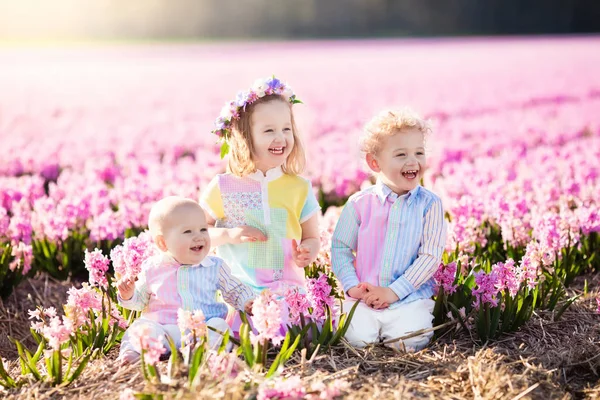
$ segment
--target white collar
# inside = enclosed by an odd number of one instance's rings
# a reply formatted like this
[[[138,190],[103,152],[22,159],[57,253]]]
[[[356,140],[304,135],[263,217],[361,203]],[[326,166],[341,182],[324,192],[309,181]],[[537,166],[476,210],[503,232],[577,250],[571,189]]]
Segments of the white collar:
[[[248,177],[252,179],[260,182],[265,181],[269,182],[274,180],[280,177],[284,174],[280,166],[273,168],[266,171],[266,174],[263,174],[263,172],[257,169],[256,171],[252,173],[247,175]]]
[[[189,265],[191,264],[182,264],[177,261],[173,256],[166,252],[163,252],[162,255],[162,260],[161,260],[163,265],[166,264],[176,266],[183,266],[181,265],[193,266],[212,267],[215,263],[215,262],[210,256],[206,256],[199,264]]]

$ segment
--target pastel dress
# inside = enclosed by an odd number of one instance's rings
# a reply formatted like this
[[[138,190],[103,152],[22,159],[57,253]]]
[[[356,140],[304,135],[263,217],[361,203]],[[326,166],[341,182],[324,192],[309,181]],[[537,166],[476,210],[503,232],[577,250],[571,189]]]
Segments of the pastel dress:
[[[258,293],[267,288],[279,296],[283,296],[288,288],[298,288],[303,291],[305,287],[304,270],[295,264],[292,257],[292,239],[300,242],[302,235],[302,224],[321,211],[310,181],[299,176],[286,174],[279,167],[269,170],[264,174],[260,171],[241,177],[229,173],[217,175],[203,192],[200,202],[201,206],[215,219],[217,228],[231,228],[246,225],[260,229],[267,237],[267,241],[220,245],[216,253],[228,263],[234,276]]]

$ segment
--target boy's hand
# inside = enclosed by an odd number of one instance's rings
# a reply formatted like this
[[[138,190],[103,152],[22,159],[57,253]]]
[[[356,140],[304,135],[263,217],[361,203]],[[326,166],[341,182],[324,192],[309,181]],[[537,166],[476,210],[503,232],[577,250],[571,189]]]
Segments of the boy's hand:
[[[365,282],[358,285],[368,292],[361,298],[368,306],[374,309],[384,309],[389,307],[389,305],[399,300],[398,296],[390,288],[377,286]]]
[[[367,292],[360,284],[358,285],[353,287],[349,289],[347,293],[349,297],[353,298],[354,299],[363,299],[363,298]]]
[[[131,279],[126,279],[119,281],[117,287],[119,294],[120,297],[124,300],[130,300],[133,296],[135,288],[135,280]]]
[[[244,225],[234,228],[230,228],[228,232],[231,239],[231,243],[234,244],[259,241],[266,241],[267,237],[261,230],[251,226]]]
[[[298,244],[294,238],[292,241],[292,256],[294,261],[298,267],[303,268],[307,267],[316,257],[318,250],[315,246],[308,245],[303,243]]]
[[[244,310],[248,315],[252,316],[252,309],[254,301],[254,299],[251,299],[247,301],[244,306]]]

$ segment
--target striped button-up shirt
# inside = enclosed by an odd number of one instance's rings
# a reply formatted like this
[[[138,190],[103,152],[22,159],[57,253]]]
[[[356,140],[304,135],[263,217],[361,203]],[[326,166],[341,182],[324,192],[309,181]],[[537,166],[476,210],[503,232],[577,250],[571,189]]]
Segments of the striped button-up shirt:
[[[225,301],[239,310],[243,310],[245,303],[255,297],[253,290],[242,283],[236,278],[232,276],[229,268],[220,258],[208,256],[199,265],[181,265],[165,253],[146,260],[136,282],[134,294],[130,300],[124,300],[119,297],[119,302],[123,307],[134,310],[141,311],[143,317],[162,324],[177,324],[177,313],[179,308],[191,311],[201,309],[207,321],[214,317],[225,318],[228,312],[226,304],[217,300],[217,290],[220,290]]]
[[[399,299],[390,308],[419,299],[430,298],[433,294],[433,275],[440,263],[445,244],[447,230],[441,199],[429,190],[419,186],[406,194],[399,196],[379,180],[376,184],[350,197],[342,212],[332,238],[332,269],[346,292],[361,282],[367,282],[373,285],[392,289]]]

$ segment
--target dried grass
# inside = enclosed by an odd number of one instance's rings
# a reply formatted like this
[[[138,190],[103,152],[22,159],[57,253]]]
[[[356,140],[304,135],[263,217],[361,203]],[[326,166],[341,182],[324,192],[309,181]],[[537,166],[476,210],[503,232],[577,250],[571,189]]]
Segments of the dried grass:
[[[300,374],[305,381],[325,381],[342,377],[351,383],[351,389],[344,398],[353,399],[375,398],[386,399],[421,398],[430,399],[572,399],[582,398],[600,399],[600,316],[596,315],[594,296],[589,294],[578,300],[556,323],[551,312],[539,312],[518,332],[504,336],[501,340],[482,346],[474,342],[468,334],[463,332],[453,336],[451,332],[447,332],[427,349],[415,354],[404,354],[379,346],[355,349],[344,343],[308,361],[297,352],[289,362],[286,374]],[[181,381],[152,387],[144,381],[138,366],[120,367],[115,363],[116,349],[108,356],[92,361],[78,380],[69,387],[54,388],[35,382],[16,390],[1,392],[6,399],[20,398],[43,399],[63,398],[76,399],[115,399],[126,389],[165,394],[165,398],[184,399],[190,398],[243,399],[256,392],[248,382],[253,378],[243,374],[236,378],[218,381],[206,376],[193,394],[182,386]],[[36,278],[22,284],[9,299],[0,305],[0,355],[10,360],[8,367],[15,374],[18,368],[14,347],[6,338],[7,334],[23,340],[29,336],[28,310],[38,304],[59,307],[63,304],[70,284],[46,278]],[[593,283],[598,283],[599,275],[586,277]],[[583,278],[574,284],[576,288],[583,288]]]

